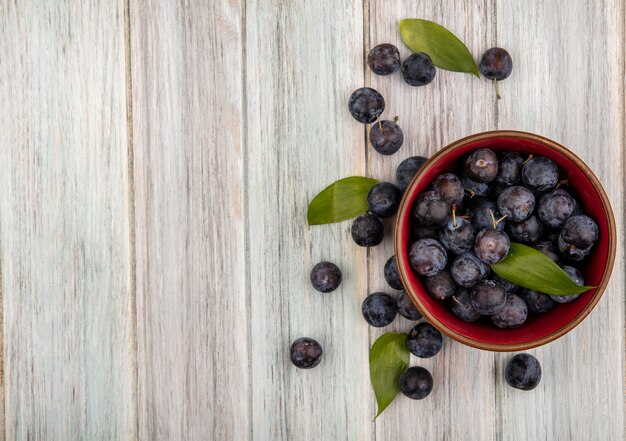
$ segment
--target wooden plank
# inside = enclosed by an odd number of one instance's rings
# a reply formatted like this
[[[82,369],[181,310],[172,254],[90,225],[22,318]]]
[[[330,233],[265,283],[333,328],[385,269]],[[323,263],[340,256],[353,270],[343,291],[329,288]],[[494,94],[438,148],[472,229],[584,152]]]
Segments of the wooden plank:
[[[248,155],[248,205],[250,261],[251,341],[253,438],[259,440],[312,440],[343,439],[366,440],[372,437],[373,396],[369,388],[368,365],[368,330],[360,315],[360,305],[367,292],[366,250],[357,248],[350,236],[350,222],[307,228],[306,213],[308,202],[328,184],[342,177],[365,174],[363,126],[352,119],[347,110],[347,101],[352,91],[363,85],[363,21],[361,1],[315,2],[300,0],[289,2],[274,0],[247,3],[246,20]],[[321,342],[325,352],[321,366],[309,371],[299,370],[290,363],[288,350],[292,341],[301,336],[309,336]],[[320,260],[331,260],[343,270],[343,283],[337,291],[325,295],[314,291],[308,279],[311,268]]]
[[[527,2],[515,0],[497,4],[497,44],[510,50],[514,63],[512,76],[502,83],[502,100],[499,110],[499,128],[528,130],[547,136],[560,142],[575,152],[592,168],[603,183],[614,208],[619,231],[623,231],[624,90],[623,86],[624,46],[624,2],[610,0],[578,1],[568,2],[567,7],[553,2]],[[623,248],[620,248],[609,288],[591,315],[574,332],[547,346],[531,352],[537,356],[543,367],[543,379],[539,387],[529,394],[506,387],[502,377],[502,371],[509,356],[498,356],[497,407],[501,418],[498,425],[498,439],[557,439],[561,440],[624,439],[623,353],[624,343],[624,285]]]
[[[84,2],[1,2],[0,13],[0,118],[3,122],[3,134],[0,138],[0,163],[4,164],[0,179],[0,258],[2,269],[6,438],[23,440],[134,439],[135,434],[133,343],[128,156],[125,77],[124,2]]]
[[[136,211],[139,439],[247,439],[249,434],[248,403],[249,398],[244,217],[243,123],[242,114],[242,7],[240,2],[144,2],[133,0],[130,4],[130,18]]]
[[[419,359],[412,356],[411,364],[425,367],[432,373],[435,385],[432,394],[424,401],[413,401],[401,395],[376,421],[377,439],[413,440],[418,433],[420,438],[430,440],[449,439],[478,440],[482,441],[494,439],[494,371],[493,354],[469,348],[446,338],[443,350],[432,359]],[[400,73],[388,76],[369,75],[371,85],[382,93],[388,103],[383,119],[391,119],[398,115],[405,139],[403,147],[393,156],[382,156],[368,146],[370,170],[371,176],[395,183],[395,169],[402,160],[413,155],[429,156],[451,142],[464,136],[493,128],[495,124],[495,105],[492,84],[469,74],[455,73],[438,69],[434,82],[424,87],[412,87],[405,83]],[[447,27],[466,43],[475,58],[491,45],[494,29],[492,21],[493,2],[489,0],[473,3],[457,2],[443,6],[440,1],[402,2],[390,2],[382,0],[369,0],[370,29],[368,49],[382,43],[391,43],[399,47],[403,61],[412,52],[403,44],[398,31],[399,20],[406,18],[422,18],[432,20]],[[393,241],[391,236],[381,245],[371,251],[371,291],[397,292],[388,286],[383,277],[384,263],[393,253]],[[390,327],[379,330],[372,329],[372,339],[389,330],[407,332],[413,323],[399,316]]]

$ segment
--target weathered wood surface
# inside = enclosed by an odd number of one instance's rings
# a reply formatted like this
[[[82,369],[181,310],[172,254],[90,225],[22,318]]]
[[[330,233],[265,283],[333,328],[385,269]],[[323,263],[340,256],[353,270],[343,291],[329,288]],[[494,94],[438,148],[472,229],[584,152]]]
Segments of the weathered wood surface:
[[[624,255],[621,247],[611,284],[597,308],[575,331],[548,346],[533,350],[544,366],[544,381],[531,393],[512,390],[503,381],[502,372],[509,355],[477,351],[447,340],[443,352],[432,359],[411,361],[431,369],[437,385],[429,399],[417,403],[400,396],[374,424],[375,402],[369,383],[367,348],[384,330],[408,330],[411,323],[401,318],[383,330],[369,329],[360,316],[360,302],[369,292],[390,291],[382,276],[383,265],[392,252],[391,236],[380,246],[367,251],[352,244],[348,223],[307,229],[306,203],[331,181],[350,175],[368,175],[393,182],[396,165],[410,155],[428,155],[461,136],[489,129],[523,129],[551,137],[577,152],[595,171],[609,193],[623,239],[624,169],[624,4],[616,0],[572,1],[565,5],[548,1],[394,2],[379,0],[167,2],[128,0],[103,5],[90,2],[0,2],[0,163],[0,269],[3,319],[0,439],[69,440],[90,439],[383,440],[387,439],[470,440],[624,440]],[[477,60],[484,49],[497,44],[510,50],[515,64],[511,78],[501,84],[502,101],[496,102],[492,85],[469,75],[441,71],[429,87],[411,88],[398,75],[377,78],[363,63],[369,47],[392,41],[408,56],[396,30],[399,18],[420,17],[440,22],[460,36]],[[381,91],[387,100],[386,119],[399,115],[406,143],[396,155],[384,158],[367,145],[364,128],[350,117],[346,107],[351,90],[367,84]],[[326,350],[322,365],[308,372],[295,369],[288,360],[288,345],[299,336],[315,337]],[[307,272],[319,260],[333,260],[343,269],[344,281],[338,292],[322,295],[310,288]]]
[[[0,2],[0,164],[0,262],[2,266],[3,334],[4,430],[0,431],[9,440],[64,440],[131,439],[136,436],[134,329],[131,289],[130,203],[126,109],[124,2],[58,2]]]

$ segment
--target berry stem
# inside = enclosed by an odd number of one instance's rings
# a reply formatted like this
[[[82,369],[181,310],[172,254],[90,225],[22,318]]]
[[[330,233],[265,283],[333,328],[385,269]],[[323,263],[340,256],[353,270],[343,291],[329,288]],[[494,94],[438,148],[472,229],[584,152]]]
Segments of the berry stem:
[[[524,165],[534,157],[531,153],[526,160],[521,164]]]
[[[380,118],[378,118],[378,121],[379,131],[382,132],[382,123]]]
[[[455,228],[457,228],[456,215],[456,204],[453,204],[452,207],[453,226]]]
[[[399,120],[399,116],[396,115],[394,118],[394,122],[397,122]]]
[[[469,194],[470,199],[474,197],[477,194],[474,191],[468,188],[463,189]]]
[[[499,92],[499,87],[498,82],[494,77],[493,81],[495,89],[496,95],[497,100],[501,100],[501,96]]]
[[[562,186],[570,184],[568,183],[570,182],[566,179],[562,179],[564,180],[559,181],[556,187],[556,188],[560,188]]]

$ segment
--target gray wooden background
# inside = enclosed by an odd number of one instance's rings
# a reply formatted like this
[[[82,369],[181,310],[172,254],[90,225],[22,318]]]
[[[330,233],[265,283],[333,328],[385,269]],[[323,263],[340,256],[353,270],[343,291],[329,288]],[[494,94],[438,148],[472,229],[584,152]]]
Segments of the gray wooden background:
[[[600,177],[613,203],[622,243],[624,203],[624,3],[620,0],[529,1],[351,0],[76,1],[0,0],[0,268],[2,303],[2,381],[0,385],[0,438],[8,440],[606,440],[624,440],[624,250],[621,246],[611,284],[597,308],[573,333],[533,352],[542,362],[545,378],[535,391],[527,393],[508,388],[501,375],[509,355],[477,351],[448,340],[438,357],[418,362],[432,371],[436,387],[428,399],[417,403],[400,396],[374,424],[375,400],[369,384],[368,347],[382,331],[409,329],[403,318],[384,330],[369,329],[360,316],[360,302],[370,291],[387,290],[381,267],[392,252],[391,227],[385,244],[367,251],[356,247],[349,236],[349,223],[306,229],[306,203],[329,182],[352,174],[390,180],[399,161],[413,154],[428,155],[461,136],[490,129],[522,129],[551,137],[578,153]],[[493,44],[508,48],[515,62],[512,76],[501,84],[502,101],[496,103],[491,82],[441,70],[429,87],[409,88],[400,77],[372,76],[363,61],[370,46],[393,42],[408,56],[396,30],[399,18],[425,17],[443,24],[465,41],[476,58]],[[351,91],[366,84],[379,89],[388,101],[385,117],[399,116],[407,140],[398,154],[384,158],[367,147],[364,129],[349,116],[346,106]],[[323,364],[311,371],[297,371],[288,360],[289,342],[302,335],[317,338],[325,348]],[[341,289],[327,296],[314,292],[306,280],[311,266],[322,258],[338,262],[345,274]]]

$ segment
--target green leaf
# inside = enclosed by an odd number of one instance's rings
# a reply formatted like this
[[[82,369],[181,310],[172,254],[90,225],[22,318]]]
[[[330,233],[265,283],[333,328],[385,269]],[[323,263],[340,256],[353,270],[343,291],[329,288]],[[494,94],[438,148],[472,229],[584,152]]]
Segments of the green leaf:
[[[512,242],[507,257],[498,263],[491,265],[492,270],[500,277],[523,287],[543,293],[560,296],[578,294],[594,288],[590,286],[579,286],[568,276],[566,272],[541,252],[528,246]]]
[[[478,69],[472,56],[465,44],[452,33],[448,30],[440,25],[431,21],[420,19],[405,19],[400,21],[399,29],[403,41],[414,53],[424,52],[429,55],[434,65],[440,68],[452,71],[472,73],[479,77]]]
[[[384,334],[378,338],[371,348],[369,353],[370,373],[370,377],[378,405],[378,411],[375,418],[379,416],[394,399],[400,389],[399,384],[400,375],[409,367],[409,359],[410,355],[406,342],[407,335],[403,333],[393,333],[389,332]]]
[[[354,176],[339,180],[327,187],[312,200],[309,205],[307,215],[308,225],[317,225],[333,223],[353,218],[366,211],[367,209],[366,197],[369,189],[379,181],[375,179],[364,177]]]

